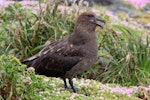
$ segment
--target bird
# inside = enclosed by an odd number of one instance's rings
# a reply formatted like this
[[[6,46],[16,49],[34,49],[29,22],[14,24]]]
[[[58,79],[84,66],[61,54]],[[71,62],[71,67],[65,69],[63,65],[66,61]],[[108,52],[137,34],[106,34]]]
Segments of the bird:
[[[95,61],[97,57],[98,47],[97,39],[96,35],[95,30],[97,26],[103,27],[105,20],[101,18],[98,18],[94,12],[92,11],[86,11],[79,15],[79,17],[78,17],[72,33],[71,35],[65,38],[59,39],[52,42],[47,45],[40,51],[36,54],[22,61],[23,64],[27,65],[27,67],[32,67],[35,69],[35,73],[40,75],[44,75],[48,77],[52,77],[61,78],[64,82],[64,87],[67,88],[68,88],[67,83],[67,78],[70,86],[70,87],[73,91],[75,94],[77,92],[77,88],[74,87],[72,79],[77,75],[87,70]]]

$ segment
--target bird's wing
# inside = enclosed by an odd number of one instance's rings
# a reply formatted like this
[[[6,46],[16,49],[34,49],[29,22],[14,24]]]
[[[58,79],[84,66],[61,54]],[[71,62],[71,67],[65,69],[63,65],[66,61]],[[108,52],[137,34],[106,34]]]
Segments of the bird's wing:
[[[33,56],[22,61],[22,63],[23,63],[34,60],[45,55],[50,54],[55,54],[67,56],[69,55],[70,56],[75,56],[79,55],[82,56],[83,52],[82,53],[82,48],[75,46],[74,45],[69,43],[67,38],[63,38],[65,39],[61,39],[53,42],[47,45],[38,53]]]
[[[40,52],[33,56],[29,58],[24,60],[22,63],[26,64],[29,67],[34,67],[37,73],[42,74],[49,76],[54,76],[56,77],[57,75],[60,76],[64,74],[65,72],[69,70],[80,61],[81,61],[83,52],[80,52],[83,50],[79,47],[69,43],[67,38],[63,39],[62,39],[55,41],[48,45],[43,48]],[[47,71],[47,75],[46,73]]]

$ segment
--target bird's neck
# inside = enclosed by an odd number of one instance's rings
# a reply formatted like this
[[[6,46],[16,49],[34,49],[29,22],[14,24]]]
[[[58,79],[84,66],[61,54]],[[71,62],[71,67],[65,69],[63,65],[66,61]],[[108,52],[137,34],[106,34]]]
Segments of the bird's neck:
[[[96,40],[96,36],[95,31],[81,30],[76,30],[78,31],[75,30],[70,37],[70,39],[71,43],[76,44],[80,44],[78,45],[83,44],[84,44],[91,41],[95,41]]]

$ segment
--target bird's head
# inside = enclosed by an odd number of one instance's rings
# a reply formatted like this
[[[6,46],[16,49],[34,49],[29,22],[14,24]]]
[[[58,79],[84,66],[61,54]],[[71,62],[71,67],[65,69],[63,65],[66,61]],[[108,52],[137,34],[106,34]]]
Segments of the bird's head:
[[[105,23],[105,20],[102,19],[97,17],[95,13],[91,11],[90,11],[83,13],[79,16],[77,20],[76,27],[77,29],[81,28],[81,30],[84,26],[85,27],[88,29],[95,30],[96,26],[98,26],[103,27],[102,23]]]

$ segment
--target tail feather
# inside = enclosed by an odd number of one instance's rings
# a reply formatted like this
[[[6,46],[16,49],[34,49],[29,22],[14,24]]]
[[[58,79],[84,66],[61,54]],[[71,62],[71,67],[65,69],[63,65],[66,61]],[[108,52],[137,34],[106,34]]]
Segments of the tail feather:
[[[33,60],[24,60],[22,61],[21,62],[21,63],[27,65],[27,68],[32,66]]]
[[[36,59],[40,56],[37,55],[35,55],[22,61],[20,62],[23,64],[27,65],[28,67],[32,67],[31,66],[35,59]]]
[[[23,61],[20,63],[27,65],[27,68],[31,66],[31,64],[32,63]]]

